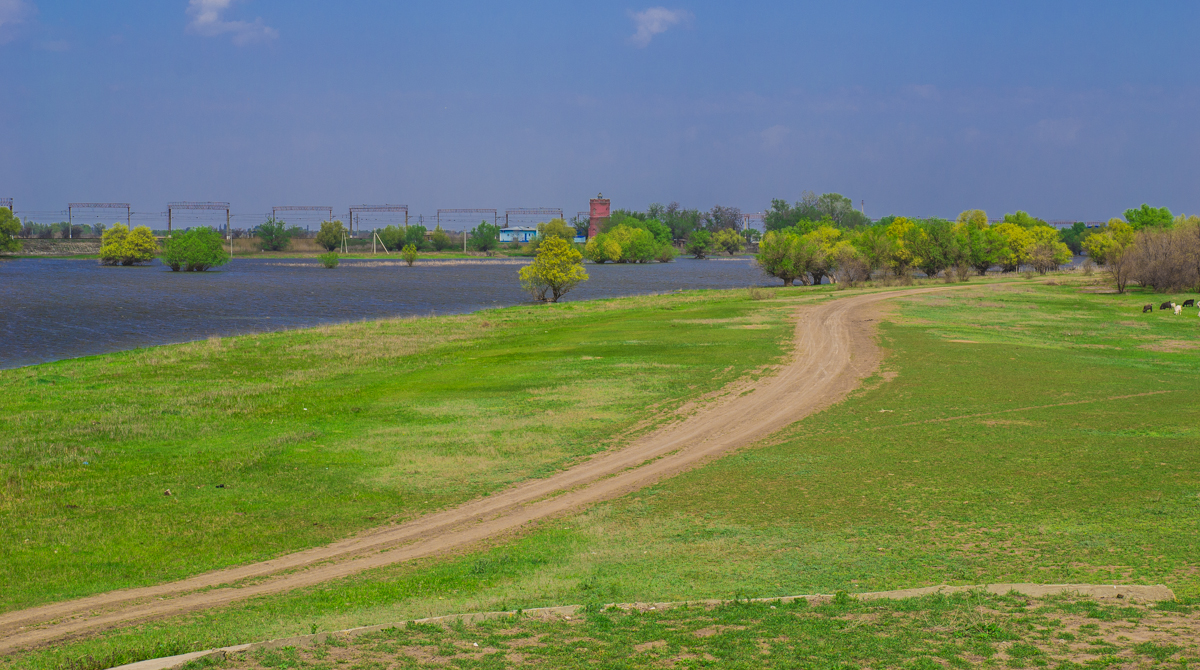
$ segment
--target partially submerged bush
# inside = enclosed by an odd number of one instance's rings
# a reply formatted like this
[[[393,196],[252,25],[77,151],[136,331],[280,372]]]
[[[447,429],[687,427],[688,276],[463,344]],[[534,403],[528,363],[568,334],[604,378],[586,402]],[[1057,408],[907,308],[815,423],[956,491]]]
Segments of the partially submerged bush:
[[[318,259],[326,269],[331,269],[336,268],[339,264],[339,255],[335,250],[327,253],[319,255]]]
[[[230,259],[224,248],[221,234],[211,228],[204,227],[192,229],[182,233],[175,233],[164,241],[164,249],[161,261],[173,271],[185,270],[191,272],[199,272],[228,263]]]
[[[100,253],[100,262],[105,265],[118,265],[128,266],[151,261],[158,250],[158,242],[148,227],[140,226],[131,231],[123,224],[118,223],[105,231],[102,237]]]
[[[410,243],[403,247],[400,253],[403,260],[404,260],[410,268],[418,257],[418,251],[416,246]]]

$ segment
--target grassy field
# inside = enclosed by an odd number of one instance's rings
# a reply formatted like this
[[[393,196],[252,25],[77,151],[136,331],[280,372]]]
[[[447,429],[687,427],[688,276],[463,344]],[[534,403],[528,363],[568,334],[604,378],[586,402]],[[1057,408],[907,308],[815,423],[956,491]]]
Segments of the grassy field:
[[[652,424],[661,411],[778,359],[790,339],[789,304],[749,300],[742,291],[511,308],[464,316],[382,321],[158,347],[0,372],[0,387],[6,399],[0,430],[0,608],[6,610],[134,585],[149,584],[293,551],[489,493],[525,478],[545,475]]]
[[[1167,584],[1187,599],[1200,596],[1196,559],[1200,545],[1200,454],[1197,449],[1200,319],[1140,313],[1147,296],[1098,294],[1089,286],[1022,280],[1004,283],[978,283],[952,293],[897,299],[891,320],[880,327],[888,355],[881,373],[846,401],[808,419],[769,441],[630,496],[548,523],[517,539],[461,556],[394,566],[301,592],[255,600],[216,611],[147,624],[12,660],[17,666],[54,667],[78,658],[130,660],[246,641],[449,613],[561,604],[755,597],[994,582],[1114,582]],[[733,297],[723,299],[742,310],[772,309],[780,315],[797,296],[824,297],[826,291],[798,288],[757,304]],[[782,330],[766,330],[763,336],[775,356]]]
[[[470,624],[410,624],[357,637],[332,637],[312,646],[259,650],[192,662],[186,669],[257,670],[261,668],[505,668],[509,667],[604,668],[678,667],[763,668],[827,667],[904,668],[984,667],[1013,668],[1187,667],[1200,661],[1200,615],[1190,606],[1111,605],[1072,597],[1034,599],[1014,594],[1003,596],[982,592],[947,596],[937,595],[897,601],[858,601],[843,594],[811,604],[805,600],[770,603],[731,602],[717,607],[692,606],[660,610],[595,609],[576,616],[516,616]]]

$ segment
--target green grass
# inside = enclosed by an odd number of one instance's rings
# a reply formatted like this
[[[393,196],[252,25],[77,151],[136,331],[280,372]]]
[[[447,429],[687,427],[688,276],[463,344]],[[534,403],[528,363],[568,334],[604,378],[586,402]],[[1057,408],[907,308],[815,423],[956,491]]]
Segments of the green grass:
[[[423,667],[493,668],[522,667],[584,668],[705,667],[736,668],[854,667],[877,668],[1019,668],[1184,667],[1200,661],[1200,634],[1191,607],[1160,610],[1140,604],[1108,604],[1072,597],[1033,599],[1015,594],[997,595],[977,592],[896,600],[858,601],[844,594],[817,602],[730,602],[716,606],[686,606],[660,610],[596,608],[571,616],[530,613],[474,623],[408,624],[354,637],[332,636],[310,646],[262,649],[192,662],[184,670],[215,668],[231,670]]]
[[[769,441],[630,496],[545,524],[523,537],[457,557],[398,565],[299,592],[258,599],[215,611],[146,624],[17,658],[12,663],[46,668],[86,656],[143,659],[162,649],[183,651],[297,634],[449,613],[561,604],[755,597],[992,582],[1091,582],[1166,583],[1187,599],[1200,595],[1200,581],[1194,567],[1200,544],[1200,455],[1197,444],[1198,350],[1184,348],[1200,341],[1200,319],[1139,313],[1144,295],[1094,295],[1073,287],[1018,280],[896,301],[894,322],[882,325],[882,340],[889,353],[882,372],[846,401],[808,419]],[[825,290],[799,289],[780,295],[825,296]]]
[[[750,301],[743,292],[650,297],[497,310],[466,316],[390,320],[137,350],[0,372],[5,411],[0,418],[0,571],[0,609],[9,610],[134,585],[150,584],[322,544],[363,528],[401,520],[492,492],[526,478],[543,476],[628,437],[634,427],[657,420],[660,412],[778,359],[791,336],[784,302]]]

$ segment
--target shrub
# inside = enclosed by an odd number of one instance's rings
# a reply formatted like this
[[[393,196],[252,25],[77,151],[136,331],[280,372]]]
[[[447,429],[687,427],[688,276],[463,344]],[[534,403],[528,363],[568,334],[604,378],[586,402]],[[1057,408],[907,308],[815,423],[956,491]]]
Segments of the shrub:
[[[283,251],[289,247],[293,236],[300,232],[299,226],[288,228],[285,222],[272,217],[258,226],[255,232],[262,243],[263,251]]]
[[[329,252],[318,256],[318,260],[322,263],[323,267],[327,269],[331,269],[336,268],[339,264],[339,257],[337,251],[331,251]]]
[[[535,300],[546,302],[555,302],[581,282],[589,278],[582,265],[582,255],[573,245],[558,237],[549,237],[541,244],[536,258],[533,263],[519,270],[519,277],[523,289],[530,293]]]
[[[148,227],[140,226],[131,231],[123,224],[117,223],[103,233],[100,255],[101,263],[107,265],[122,265],[127,266],[151,261],[158,250],[158,242]]]
[[[320,229],[315,238],[316,243],[328,251],[333,251],[342,245],[346,230],[342,221],[322,221]]]
[[[22,243],[17,237],[22,231],[22,226],[20,220],[14,216],[11,210],[7,206],[0,209],[0,251],[4,251],[11,252],[20,251],[22,247]]]
[[[418,251],[415,245],[409,243],[401,249],[401,256],[410,268],[418,257]]]
[[[704,260],[711,251],[711,235],[708,231],[702,230],[695,230],[691,235],[686,243],[685,250],[695,258]]]
[[[127,225],[117,223],[103,233],[99,257],[102,265],[118,265],[121,261],[125,240],[129,233]]]
[[[617,262],[621,257],[622,250],[619,243],[611,239],[606,233],[601,233],[589,240],[585,246],[584,251],[584,255],[593,262],[599,264],[606,262]]]
[[[670,262],[675,259],[677,253],[673,246],[669,244],[664,244],[659,247],[655,260],[661,263],[665,263]]]
[[[199,272],[228,263],[230,259],[224,248],[222,237],[218,232],[210,228],[203,227],[192,229],[182,233],[175,233],[164,242],[162,262],[174,271],[185,270],[191,272]]]

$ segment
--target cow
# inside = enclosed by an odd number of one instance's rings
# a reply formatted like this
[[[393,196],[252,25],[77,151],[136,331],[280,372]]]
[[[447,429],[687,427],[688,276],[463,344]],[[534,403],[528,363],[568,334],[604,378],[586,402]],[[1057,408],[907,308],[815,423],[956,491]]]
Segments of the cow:
[[[1174,306],[1172,302],[1168,301],[1169,302],[1164,302],[1159,306],[1159,310],[1165,310],[1170,309]]]
[[[1195,302],[1194,299],[1188,299],[1183,302],[1182,306],[1185,307],[1191,306],[1195,306]]]
[[[1181,315],[1182,311],[1182,306],[1178,305],[1175,305],[1173,309],[1174,315],[1178,316]]]
[[[1148,304],[1143,307],[1143,314],[1148,312],[1152,312],[1153,310],[1153,306],[1152,304]]]

